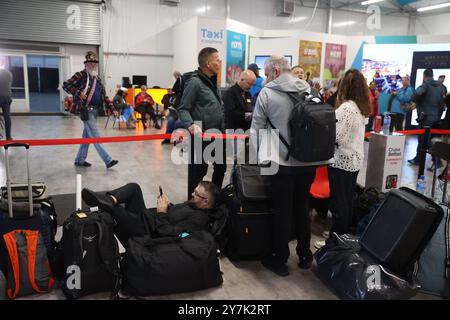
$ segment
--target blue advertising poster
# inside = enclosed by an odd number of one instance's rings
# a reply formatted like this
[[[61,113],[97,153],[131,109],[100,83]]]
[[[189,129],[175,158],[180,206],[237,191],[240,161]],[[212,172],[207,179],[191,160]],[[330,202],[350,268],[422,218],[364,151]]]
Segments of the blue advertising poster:
[[[246,42],[246,35],[230,31],[227,31],[227,57],[226,80],[227,87],[235,84],[240,74],[245,68]]]

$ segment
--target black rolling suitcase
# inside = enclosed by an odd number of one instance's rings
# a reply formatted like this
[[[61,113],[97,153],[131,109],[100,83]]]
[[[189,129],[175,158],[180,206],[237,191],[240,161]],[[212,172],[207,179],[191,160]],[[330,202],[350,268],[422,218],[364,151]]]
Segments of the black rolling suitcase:
[[[5,164],[7,180],[7,186],[1,188],[0,209],[0,269],[7,273],[7,262],[6,247],[3,238],[4,235],[15,230],[28,230],[39,231],[46,247],[49,260],[52,267],[54,262],[56,245],[55,238],[57,227],[57,218],[54,206],[50,200],[45,195],[45,185],[41,183],[35,184],[31,183],[28,151],[29,145],[21,143],[12,143],[4,146],[5,150]],[[27,162],[28,184],[25,191],[22,184],[12,184],[10,177],[8,149],[13,147],[23,147],[27,149]],[[27,192],[31,189],[31,193]],[[25,192],[27,196],[24,196]]]
[[[5,150],[5,157],[7,185],[1,189],[0,210],[0,268],[8,279],[8,297],[12,299],[37,293],[44,293],[50,291],[54,283],[52,269],[55,256],[55,236],[57,225],[57,219],[53,204],[44,196],[45,184],[32,184],[30,176],[29,153],[29,145],[21,143],[12,143],[4,146]],[[26,156],[28,183],[25,187],[21,184],[12,184],[10,176],[9,159],[9,150],[13,147],[24,147],[27,151]]]
[[[272,217],[270,190],[270,176],[260,176],[260,167],[249,165],[236,165],[233,170],[231,179],[235,190],[233,200],[228,203],[229,212],[228,229],[228,241],[224,252],[231,260],[252,259],[257,259],[261,258],[270,252],[271,248],[272,232]]]
[[[390,191],[378,208],[369,224],[359,240],[363,250],[376,260],[380,264],[400,275],[405,275],[411,272],[414,264],[418,259],[436,231],[444,215],[443,209],[432,200],[421,194],[411,189],[403,187],[399,189]]]

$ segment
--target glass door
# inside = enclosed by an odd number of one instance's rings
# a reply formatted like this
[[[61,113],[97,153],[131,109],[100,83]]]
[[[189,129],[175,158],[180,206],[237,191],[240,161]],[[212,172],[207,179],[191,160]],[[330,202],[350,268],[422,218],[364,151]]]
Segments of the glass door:
[[[11,111],[12,113],[21,112],[29,112],[29,104],[28,81],[28,77],[26,56],[24,54],[12,53],[10,54],[1,52],[0,57],[0,66],[8,70],[12,73],[13,77],[12,90],[12,98]]]
[[[27,55],[28,84],[29,92],[29,99],[30,111],[33,113],[61,113],[60,84],[60,56],[42,55]]]

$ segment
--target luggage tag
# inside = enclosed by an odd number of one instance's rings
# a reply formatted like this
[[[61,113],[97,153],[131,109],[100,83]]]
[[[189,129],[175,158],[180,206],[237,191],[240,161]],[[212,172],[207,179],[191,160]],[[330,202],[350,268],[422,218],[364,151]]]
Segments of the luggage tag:
[[[77,212],[76,214],[77,218],[82,219],[88,218],[88,215],[86,213],[82,212]]]

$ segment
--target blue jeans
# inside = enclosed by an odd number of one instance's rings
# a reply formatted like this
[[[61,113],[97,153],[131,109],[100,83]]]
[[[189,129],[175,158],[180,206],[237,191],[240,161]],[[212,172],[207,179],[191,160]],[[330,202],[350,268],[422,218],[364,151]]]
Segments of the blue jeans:
[[[176,119],[172,117],[171,116],[168,120],[166,128],[166,134],[172,134],[176,129],[183,128],[184,126],[183,122],[179,119]]]
[[[97,126],[97,119],[98,113],[95,109],[89,112],[89,120],[84,122],[84,128],[82,138],[91,138],[100,137]],[[89,148],[89,144],[81,144],[78,153],[76,157],[75,162],[80,164],[84,163],[87,157],[88,152]],[[110,163],[112,159],[103,147],[99,144],[94,144],[95,147],[99,155],[105,163],[106,165]]]

